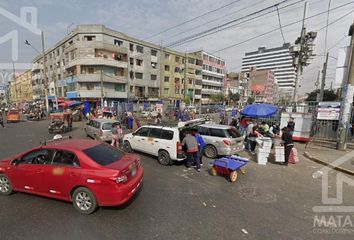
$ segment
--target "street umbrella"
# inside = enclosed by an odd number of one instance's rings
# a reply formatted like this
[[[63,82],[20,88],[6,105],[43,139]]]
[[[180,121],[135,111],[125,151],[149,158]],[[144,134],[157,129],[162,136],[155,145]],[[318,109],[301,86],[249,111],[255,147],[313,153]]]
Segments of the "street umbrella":
[[[80,101],[71,101],[68,105],[68,107],[75,107],[80,105],[84,103]]]
[[[242,115],[249,117],[268,117],[272,116],[277,113],[278,109],[278,107],[274,105],[268,104],[253,104],[246,106],[241,112]]]

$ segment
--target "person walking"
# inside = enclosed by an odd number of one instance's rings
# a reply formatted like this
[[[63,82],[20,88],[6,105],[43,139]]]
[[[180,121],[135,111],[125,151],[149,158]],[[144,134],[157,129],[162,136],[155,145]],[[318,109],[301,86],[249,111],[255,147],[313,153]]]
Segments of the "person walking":
[[[182,142],[182,146],[186,146],[186,152],[187,156],[186,161],[186,166],[189,171],[191,169],[191,165],[195,160],[197,167],[197,171],[200,172],[200,164],[198,156],[198,143],[195,137],[192,135],[190,130],[189,129],[186,133],[186,135],[183,139]]]
[[[201,166],[203,166],[202,158],[206,144],[202,136],[198,133],[197,129],[193,129],[193,134],[196,139],[196,140],[198,144],[198,158]]]
[[[246,136],[245,140],[246,144],[245,148],[246,150],[250,150],[251,147],[250,146],[251,142],[250,137],[250,135],[254,126],[254,121],[251,119],[250,118],[247,122],[247,126],[245,132],[246,132]]]
[[[282,130],[282,138],[284,147],[285,155],[285,162],[281,164],[284,165],[288,165],[289,159],[290,154],[292,149],[294,145],[293,142],[292,135],[288,127],[284,127]]]
[[[288,122],[287,126],[288,130],[291,135],[292,137],[294,132],[295,126],[294,117],[293,119],[292,116]]]
[[[3,114],[1,110],[0,111],[0,124],[4,129],[5,126],[4,125]]]
[[[123,135],[123,132],[121,127],[120,124],[117,124],[112,126],[112,132],[111,145],[114,147],[118,147],[119,149],[120,145],[121,139]]]

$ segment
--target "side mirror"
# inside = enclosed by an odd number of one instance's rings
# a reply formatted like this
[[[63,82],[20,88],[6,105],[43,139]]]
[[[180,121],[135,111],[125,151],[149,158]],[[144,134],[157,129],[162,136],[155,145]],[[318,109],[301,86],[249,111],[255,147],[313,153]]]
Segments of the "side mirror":
[[[14,159],[11,163],[12,165],[17,166],[19,163],[20,162],[19,159]]]

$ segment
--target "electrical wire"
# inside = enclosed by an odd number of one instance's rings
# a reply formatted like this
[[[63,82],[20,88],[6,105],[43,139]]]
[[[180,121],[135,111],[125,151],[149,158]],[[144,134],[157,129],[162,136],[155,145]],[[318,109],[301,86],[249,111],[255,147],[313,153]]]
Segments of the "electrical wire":
[[[329,51],[331,50],[344,40],[347,36],[348,38],[348,36],[346,33],[341,39],[329,48],[326,50]]]
[[[267,0],[262,0],[258,2],[245,7],[238,10],[222,16],[206,22],[198,25],[194,27],[188,29],[181,32],[176,33],[170,36],[167,36],[167,38],[173,38],[180,35],[191,31],[194,30],[211,23],[229,16],[240,12],[247,9],[251,7],[253,7],[261,3],[266,1]]]
[[[274,32],[280,29],[278,28],[280,27],[276,28],[261,34],[248,39],[234,44],[228,46],[218,50],[217,50],[212,53],[223,51],[230,48],[234,47],[258,38]],[[305,18],[305,20],[313,18],[325,14],[323,13],[327,13],[327,9],[326,11],[318,13],[309,17]],[[353,2],[350,2],[336,7],[329,10],[331,11],[344,7],[348,5],[353,4]],[[286,27],[302,22],[302,19],[285,25],[284,24],[283,28]],[[338,19],[334,21],[337,21],[341,19]],[[332,24],[331,22],[330,24]]]
[[[320,30],[326,29],[327,32],[328,30],[328,26],[329,26],[335,23],[349,15],[353,13],[354,11],[354,10],[351,10],[351,11],[342,16],[330,23],[326,22],[328,23],[323,27],[316,31],[322,31]],[[325,53],[326,55],[326,52]]]
[[[227,4],[212,10],[197,16],[193,18],[178,24],[164,30],[150,36],[142,40],[147,40],[155,37],[161,34],[169,31],[176,28],[181,26],[185,24],[196,20],[197,19],[201,18],[207,15],[215,12],[232,5],[236,3],[242,1],[240,0],[236,0]]]
[[[281,22],[279,10],[278,6],[276,6],[277,13],[279,25],[281,34],[283,41],[284,45],[286,42],[283,31]]]
[[[180,44],[193,39],[195,40],[195,37],[197,40],[199,36],[203,36],[207,34],[216,31],[217,33],[219,29],[219,32],[221,28],[223,28],[227,29],[228,25],[232,24],[241,20],[263,12],[271,9],[281,4],[288,2],[290,0],[284,0],[282,1],[262,9],[254,12],[245,16],[235,19],[225,23],[211,28],[184,38],[176,41],[169,44],[167,44],[167,47],[175,46],[176,45],[180,45]],[[304,1],[302,0],[298,1],[300,2]]]

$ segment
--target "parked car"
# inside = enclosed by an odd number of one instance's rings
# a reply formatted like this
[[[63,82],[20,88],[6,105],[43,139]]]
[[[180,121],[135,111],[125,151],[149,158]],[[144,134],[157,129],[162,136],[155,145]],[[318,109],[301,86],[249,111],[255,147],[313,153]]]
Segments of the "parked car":
[[[113,147],[108,144],[93,140],[65,139],[60,139],[49,142],[13,157],[0,161],[0,195],[9,195],[14,191],[25,192],[66,201],[72,202],[75,209],[84,214],[89,214],[95,211],[98,206],[117,206],[126,203],[137,191],[141,185],[143,178],[143,169],[141,165],[140,160],[137,156],[131,154],[127,154]]]
[[[112,131],[112,125],[115,124],[119,124],[120,122],[115,120],[105,119],[94,119],[89,121],[86,125],[84,129],[86,133],[86,135],[94,139],[104,141],[111,141],[112,134],[111,129]]]
[[[219,155],[233,155],[239,152],[244,150],[244,138],[235,127],[230,126],[226,125],[212,124],[202,124],[197,126],[197,130],[206,142],[206,146],[204,150],[204,155],[209,158],[215,158]]]
[[[181,140],[181,134],[179,128],[175,127],[151,126],[147,125],[141,127],[134,132],[129,134],[124,135],[123,139],[124,149],[129,152],[134,150],[150,154],[157,157],[158,162],[163,165],[172,165],[173,161],[183,161],[185,158],[185,154],[182,149]]]
[[[141,114],[142,117],[157,117],[158,113],[157,111],[142,111]]]

